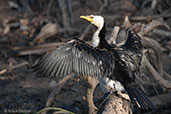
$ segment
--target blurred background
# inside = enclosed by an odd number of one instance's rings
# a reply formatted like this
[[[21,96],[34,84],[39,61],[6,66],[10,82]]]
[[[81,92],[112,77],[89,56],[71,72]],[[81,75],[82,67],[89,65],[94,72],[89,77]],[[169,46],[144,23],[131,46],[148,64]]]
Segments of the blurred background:
[[[171,31],[167,29],[171,27],[171,0],[1,0],[0,3],[0,113],[4,113],[10,111],[14,112],[19,110],[28,113],[36,112],[45,107],[45,105],[49,95],[57,84],[57,79],[41,78],[37,78],[31,69],[31,66],[36,63],[39,58],[46,53],[48,53],[60,45],[73,38],[74,37],[89,41],[96,28],[80,18],[80,15],[88,15],[93,14],[102,15],[105,19],[107,27],[107,37],[111,36],[114,26],[123,26],[125,16],[128,16],[131,23],[133,24],[137,24],[137,29],[135,26],[135,30],[139,31],[139,29],[149,23],[153,20],[162,19],[167,27],[158,27],[149,32],[145,36],[155,40],[161,45],[162,57],[161,61],[163,70],[167,75],[162,77],[171,83]],[[60,92],[56,97],[51,106],[62,107],[78,113],[88,113],[88,109],[87,102],[85,98],[86,92],[86,88],[89,87],[88,83],[84,80],[80,80],[80,78],[75,78],[68,83]],[[152,97],[155,97],[159,95],[167,95],[161,98],[165,98],[161,107],[158,111],[160,113],[167,114],[171,113],[171,95],[169,92],[171,88],[167,88],[156,82],[156,81],[152,76],[148,79],[153,83],[146,83],[145,89],[148,95]],[[97,105],[101,102],[103,95],[99,92],[95,92],[95,96],[94,100]],[[157,63],[155,64],[156,57],[149,56],[152,60],[153,65],[157,67]],[[146,72],[146,75],[151,75],[150,73]],[[159,96],[156,100],[161,100]]]

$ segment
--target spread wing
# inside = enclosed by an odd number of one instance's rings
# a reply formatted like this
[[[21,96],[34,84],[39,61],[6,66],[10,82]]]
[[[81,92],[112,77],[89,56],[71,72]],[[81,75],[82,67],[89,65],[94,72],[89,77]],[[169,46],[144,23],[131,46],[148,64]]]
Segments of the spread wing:
[[[92,76],[97,77],[110,75],[113,73],[114,65],[114,58],[110,52],[109,54],[109,52],[96,49],[95,49],[89,45],[82,41],[77,39],[75,39],[65,44],[58,47],[58,48],[48,55],[42,58],[37,65],[34,66],[34,70],[36,71],[39,76],[44,77],[60,77],[74,73],[79,74],[77,75]]]

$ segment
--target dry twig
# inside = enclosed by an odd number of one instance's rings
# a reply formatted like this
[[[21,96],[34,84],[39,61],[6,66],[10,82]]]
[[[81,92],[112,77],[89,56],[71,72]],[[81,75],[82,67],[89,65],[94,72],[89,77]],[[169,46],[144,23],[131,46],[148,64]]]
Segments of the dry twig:
[[[0,75],[1,75],[9,71],[9,70],[13,70],[21,67],[29,65],[29,63],[28,62],[25,62],[12,66],[9,68],[4,69],[0,71]]]
[[[54,50],[57,46],[61,45],[65,42],[58,42],[56,43],[51,43],[39,45],[34,47],[35,46],[31,47],[16,47],[12,48],[13,50],[18,51],[18,54],[16,55],[20,56],[27,55],[36,54],[40,54],[45,52]]]

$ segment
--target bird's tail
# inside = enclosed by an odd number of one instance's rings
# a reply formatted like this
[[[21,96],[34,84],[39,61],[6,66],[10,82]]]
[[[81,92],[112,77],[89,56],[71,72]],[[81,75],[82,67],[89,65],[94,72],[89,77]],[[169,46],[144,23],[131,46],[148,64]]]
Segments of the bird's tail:
[[[136,112],[137,109],[141,109],[143,111],[153,111],[157,108],[155,106],[148,98],[142,91],[137,88],[133,87],[128,87],[127,90],[128,93],[132,103],[134,104],[134,108]]]

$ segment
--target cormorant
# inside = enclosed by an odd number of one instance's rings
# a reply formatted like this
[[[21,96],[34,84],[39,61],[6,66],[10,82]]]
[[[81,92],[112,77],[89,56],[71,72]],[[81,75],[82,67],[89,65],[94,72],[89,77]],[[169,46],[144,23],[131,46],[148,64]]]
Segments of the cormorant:
[[[94,34],[93,38],[95,38],[99,37],[100,41],[99,40],[99,44],[97,47],[101,49],[106,49],[110,52],[111,52],[115,59],[114,76],[105,79],[107,80],[103,81],[106,82],[107,85],[116,85],[114,81],[112,80],[119,81],[120,84],[121,82],[121,86],[120,87],[124,86],[124,89],[120,92],[124,92],[126,90],[130,98],[136,109],[140,108],[144,110],[149,110],[147,109],[154,110],[156,107],[154,105],[148,98],[141,90],[138,86],[137,78],[140,76],[140,68],[142,65],[143,52],[143,48],[141,40],[141,38],[130,29],[129,28],[125,30],[127,35],[125,43],[119,46],[118,46],[115,44],[111,44],[109,45],[106,40],[105,37],[106,30],[104,21],[103,17],[99,16],[90,15],[88,16],[81,16],[81,18],[83,18],[90,22],[96,26],[98,27],[99,34]],[[95,17],[98,17],[98,24],[97,24],[93,22]]]
[[[99,79],[100,84],[104,93],[109,92],[105,88],[106,86],[111,89],[120,92],[128,92],[132,102],[135,106],[146,110],[151,109],[155,109],[155,107],[147,97],[143,93],[140,89],[137,88],[136,77],[139,76],[139,66],[141,65],[142,53],[142,49],[141,38],[129,29],[127,31],[127,39],[124,45],[118,47],[111,45],[109,45],[105,39],[105,34],[106,32],[104,20],[102,16],[91,15],[87,16],[79,16],[85,19],[92,23],[98,28],[94,35],[92,39],[93,47],[81,40],[75,38],[72,40],[58,47],[52,52],[48,55],[43,57],[39,62],[34,68],[38,75],[42,77],[63,77],[70,74],[74,73],[83,76],[91,76]]]

